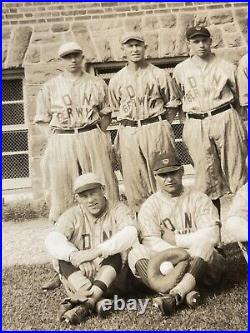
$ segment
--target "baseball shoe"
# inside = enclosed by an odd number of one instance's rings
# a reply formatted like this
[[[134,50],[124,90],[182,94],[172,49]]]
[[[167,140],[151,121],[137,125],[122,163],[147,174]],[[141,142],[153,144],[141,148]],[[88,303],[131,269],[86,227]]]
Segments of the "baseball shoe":
[[[62,321],[63,319],[63,315],[68,311],[72,309],[72,308],[76,305],[72,303],[69,298],[65,298],[67,299],[64,299],[60,305],[58,312],[58,321]]]
[[[92,306],[87,302],[74,306],[73,308],[67,311],[62,315],[62,319],[67,323],[74,325],[80,324],[82,322],[91,314],[92,310]]]
[[[188,306],[192,308],[195,308],[201,304],[201,297],[199,292],[194,290],[190,292],[185,296],[185,301]]]
[[[177,306],[178,303],[179,305],[179,300],[180,296],[176,294],[168,294],[166,295],[161,297],[157,297],[153,299],[153,306],[157,307],[161,312],[164,315],[169,316],[176,312]]]
[[[42,290],[46,291],[49,290],[53,290],[57,288],[61,285],[61,281],[57,272],[54,276],[41,287],[42,289]]]
[[[109,313],[111,312],[113,303],[112,304],[112,300],[107,298],[101,298],[95,305],[95,310],[99,317],[100,316],[102,318],[106,318]],[[107,306],[107,301],[109,305],[110,304],[111,305]]]

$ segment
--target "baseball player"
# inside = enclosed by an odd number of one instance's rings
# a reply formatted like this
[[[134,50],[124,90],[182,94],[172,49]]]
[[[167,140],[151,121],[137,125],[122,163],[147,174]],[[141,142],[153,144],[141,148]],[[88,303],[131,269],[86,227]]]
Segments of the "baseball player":
[[[247,116],[248,109],[247,111],[248,105],[248,54],[246,54],[240,59],[237,71],[237,80],[239,97],[239,101],[242,108],[243,114],[243,118],[246,122],[246,129],[247,127]]]
[[[59,260],[60,274],[62,282],[69,297],[62,304],[59,311],[59,319],[74,324],[78,324],[85,319],[93,311],[96,306],[100,308],[101,298],[109,288],[111,284],[116,278],[117,274],[121,270],[122,264],[126,259],[126,252],[133,244],[137,237],[137,230],[134,222],[130,215],[128,207],[122,203],[113,203],[105,197],[103,183],[97,175],[93,173],[87,173],[76,178],[74,185],[74,191],[78,205],[69,209],[64,213],[60,217],[56,222],[54,231],[50,232],[45,241],[46,248],[51,256]]]
[[[100,78],[91,75],[83,71],[82,66],[84,57],[82,48],[75,42],[68,42],[61,45],[59,49],[58,54],[64,66],[64,72],[46,82],[42,87],[37,97],[37,106],[35,120],[48,134],[49,138],[47,147],[43,159],[44,170],[46,171],[45,178],[49,180],[51,200],[51,205],[49,219],[55,222],[62,212],[73,204],[73,199],[72,190],[73,182],[77,175],[87,172],[96,172],[105,184],[108,197],[113,201],[118,200],[118,186],[116,177],[112,169],[111,158],[111,144],[110,135],[105,131],[111,119],[110,114],[111,111],[107,103],[107,88],[105,82]]]
[[[159,188],[158,192],[149,197],[143,204],[138,214],[139,228],[142,244],[135,244],[129,255],[129,265],[134,274],[141,278],[143,282],[161,295],[155,299],[154,303],[166,316],[175,312],[177,306],[184,301],[193,306],[199,300],[199,293],[194,291],[197,287],[197,283],[202,283],[209,286],[219,282],[225,267],[225,258],[214,249],[219,240],[218,214],[216,209],[206,194],[189,188],[185,190],[182,184],[183,168],[174,154],[167,156],[159,156],[156,160],[153,168]],[[190,295],[196,295],[190,303]]]
[[[199,190],[205,193],[210,197],[220,213],[220,197],[227,193],[235,193],[246,181],[246,175],[245,160],[247,153],[247,137],[244,125],[238,113],[234,107],[236,100],[236,69],[234,65],[214,55],[211,51],[211,46],[212,40],[210,36],[210,32],[204,27],[192,27],[187,30],[186,35],[188,45],[190,49],[190,57],[175,67],[173,75],[180,89],[180,93],[182,96],[182,107],[186,119],[183,131],[183,140],[187,147],[194,164],[194,168],[196,173],[196,185]]]
[[[136,32],[130,32],[125,34],[121,40],[122,48],[129,63],[111,78],[109,85],[110,106],[117,112],[117,119],[120,124],[116,143],[121,157],[122,172],[129,206],[134,212],[138,212],[140,206],[144,200],[157,190],[154,176],[152,170],[152,162],[155,156],[159,153],[170,151],[175,151],[174,135],[169,122],[179,102],[175,97],[170,76],[164,71],[147,62],[144,57],[147,46],[143,36]]]

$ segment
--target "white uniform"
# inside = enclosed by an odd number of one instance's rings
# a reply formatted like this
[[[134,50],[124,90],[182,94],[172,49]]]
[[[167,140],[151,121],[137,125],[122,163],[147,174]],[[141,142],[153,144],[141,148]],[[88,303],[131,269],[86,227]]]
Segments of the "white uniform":
[[[194,191],[190,189],[185,189],[183,193],[177,197],[171,197],[162,191],[158,191],[146,200],[142,206],[138,216],[139,224],[140,237],[142,241],[142,245],[137,245],[129,254],[129,264],[131,269],[135,274],[135,263],[140,259],[145,258],[150,259],[155,253],[160,252],[172,247],[179,247],[187,249],[193,258],[196,256],[201,257],[206,261],[211,260],[214,249],[210,244],[218,242],[219,236],[219,230],[217,225],[218,217],[217,211],[209,198],[203,193]],[[174,246],[162,239],[165,229],[169,229],[175,232],[176,245]]]
[[[49,123],[51,130],[47,148],[43,158],[43,163],[45,174],[44,176],[48,181],[51,200],[50,219],[56,221],[60,214],[73,205],[73,198],[72,185],[74,180],[80,173],[93,172],[97,173],[106,186],[107,196],[114,201],[118,200],[118,186],[116,177],[112,168],[111,159],[111,143],[110,134],[102,131],[98,125],[102,116],[111,112],[107,104],[107,88],[105,83],[102,79],[92,76],[87,73],[83,73],[82,76],[74,80],[67,78],[62,74],[46,82],[43,86],[37,97],[37,107],[35,119],[35,123]],[[74,133],[74,129],[80,129],[84,131]],[[60,129],[60,134],[56,129]]]
[[[182,106],[184,113],[188,113],[190,116],[185,122],[183,133],[183,140],[187,147],[194,164],[194,168],[196,173],[196,185],[197,189],[207,194],[212,200],[216,200],[226,193],[235,192],[246,182],[246,176],[245,159],[247,155],[247,137],[244,125],[236,110],[232,106],[236,92],[236,69],[234,65],[216,56],[212,55],[202,68],[192,57],[177,65],[174,70],[174,77],[179,86],[182,97]],[[202,119],[197,119],[191,118],[191,116],[200,116],[205,113],[215,110],[226,105],[226,110],[215,115],[210,115]]]
[[[146,198],[156,191],[156,185],[154,176],[152,171],[152,167],[155,157],[160,153],[175,151],[174,135],[171,126],[166,118],[160,118],[157,116],[162,115],[166,116],[172,110],[167,108],[176,107],[178,103],[173,90],[170,76],[163,70],[146,62],[144,67],[134,72],[126,66],[111,78],[109,85],[110,104],[114,111],[117,111],[117,119],[121,124],[118,130],[118,136],[117,143],[120,155],[121,155],[122,171],[129,205],[134,211],[138,211],[140,206]],[[147,120],[146,125],[142,122]],[[134,125],[130,125],[133,121]]]
[[[248,106],[248,54],[246,54],[240,59],[237,72],[237,80],[239,92],[239,97],[240,105],[243,106]]]

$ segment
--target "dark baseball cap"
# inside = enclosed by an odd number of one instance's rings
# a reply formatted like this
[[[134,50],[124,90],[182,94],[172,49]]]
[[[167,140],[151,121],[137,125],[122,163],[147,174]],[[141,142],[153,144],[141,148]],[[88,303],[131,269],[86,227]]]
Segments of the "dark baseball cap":
[[[193,27],[189,28],[186,32],[186,38],[189,39],[193,38],[197,36],[211,37],[209,36],[211,36],[209,31],[204,27]]]
[[[179,157],[174,154],[170,154],[172,155],[161,155],[156,158],[153,165],[153,170],[156,175],[162,174],[170,172],[176,171],[182,168],[181,161],[180,163]]]

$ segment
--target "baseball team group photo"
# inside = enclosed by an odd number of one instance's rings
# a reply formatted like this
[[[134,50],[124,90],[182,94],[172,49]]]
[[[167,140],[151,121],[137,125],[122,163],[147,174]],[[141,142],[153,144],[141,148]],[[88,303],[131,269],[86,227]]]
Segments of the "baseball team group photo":
[[[225,330],[247,330],[248,324],[248,57],[247,49],[248,4],[243,2],[194,2],[190,3],[164,2],[33,2],[3,2],[2,7],[3,50],[2,55],[2,127],[3,139],[2,162],[3,253],[2,288],[2,330],[9,330]]]

